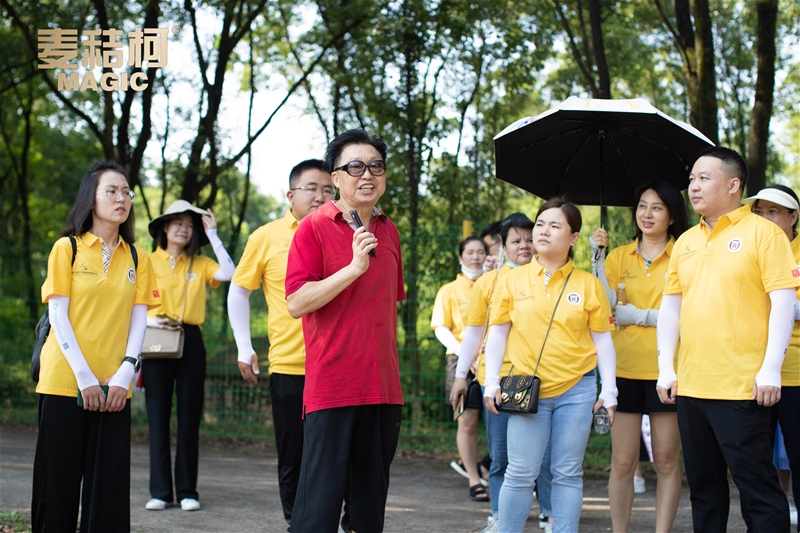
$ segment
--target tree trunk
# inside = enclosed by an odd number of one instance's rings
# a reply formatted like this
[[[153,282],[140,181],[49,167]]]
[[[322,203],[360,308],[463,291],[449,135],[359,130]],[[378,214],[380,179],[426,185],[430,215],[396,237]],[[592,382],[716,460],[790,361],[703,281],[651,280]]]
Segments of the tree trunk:
[[[778,11],[778,0],[757,0],[756,4],[758,20],[757,49],[757,75],[755,91],[755,99],[751,119],[748,146],[748,156],[747,160],[748,174],[747,191],[748,195],[754,194],[765,186],[766,182],[765,174],[767,165],[767,147],[769,136],[769,125],[773,108],[773,97],[775,81],[776,33],[776,23]]]
[[[597,97],[605,99],[611,99],[610,77],[606,58],[602,28],[601,8],[599,0],[590,0],[589,6],[592,35],[592,41],[594,53],[594,59],[597,71],[598,82],[597,85],[598,90]]]
[[[697,66],[697,100],[699,107],[696,117],[697,121],[696,127],[707,136],[716,144],[719,142],[718,131],[718,108],[716,94],[716,83],[715,64],[711,17],[710,17],[708,0],[694,0],[692,4],[692,13],[695,23],[695,43]]]
[[[27,296],[29,317],[34,324],[38,318],[38,300],[36,296],[36,287],[32,267],[32,254],[31,245],[32,233],[30,212],[28,202],[27,176],[28,172],[28,160],[32,135],[32,123],[31,118],[33,106],[33,91],[29,90],[27,107],[23,102],[22,95],[20,95],[21,108],[25,123],[23,147],[20,159],[20,165],[18,175],[18,190],[23,226],[23,255],[22,260],[24,273],[27,280]]]

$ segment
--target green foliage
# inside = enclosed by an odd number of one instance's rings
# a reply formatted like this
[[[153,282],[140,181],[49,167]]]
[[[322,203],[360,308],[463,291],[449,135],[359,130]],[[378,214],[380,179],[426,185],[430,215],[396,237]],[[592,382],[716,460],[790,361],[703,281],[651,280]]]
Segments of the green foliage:
[[[32,530],[28,519],[25,514],[15,510],[10,512],[6,511],[0,511],[0,530],[4,532],[13,532],[28,533]]]

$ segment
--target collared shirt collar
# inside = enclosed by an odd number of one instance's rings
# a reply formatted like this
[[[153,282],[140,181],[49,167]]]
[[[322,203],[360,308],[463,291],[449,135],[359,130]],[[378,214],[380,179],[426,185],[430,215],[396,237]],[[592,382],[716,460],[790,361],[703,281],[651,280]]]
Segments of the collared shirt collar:
[[[173,257],[170,254],[159,246],[153,254],[158,258],[166,261]],[[184,253],[179,257],[175,259],[176,265],[178,261],[184,260],[188,256]]]
[[[333,200],[330,200],[318,209],[320,212],[332,220],[339,218],[347,223],[343,216],[343,212],[337,207]],[[373,207],[373,217],[384,219],[387,217],[379,210],[375,207]]]
[[[299,220],[293,215],[291,208],[288,208],[283,218],[287,225],[291,229],[296,229],[298,224],[299,224]]]
[[[470,287],[476,282],[472,280],[471,280],[465,276],[464,277],[463,273],[459,273],[457,276],[455,281],[460,284]],[[479,279],[481,278],[476,278]]]
[[[740,207],[723,215],[719,217],[716,225],[724,218],[728,219],[729,225],[733,225],[735,224],[746,216],[752,213],[748,205],[741,205]],[[711,230],[710,226],[706,223],[704,215],[700,220],[702,225],[707,229]]]
[[[566,278],[566,276],[570,274],[574,268],[573,259],[568,259],[567,263],[563,266],[557,270],[551,273],[553,277],[560,272],[562,277]],[[539,276],[544,276],[545,267],[541,265],[538,261],[538,255],[534,255],[534,257],[530,264],[530,268],[533,268],[534,275]]]
[[[81,235],[82,241],[90,247],[91,247],[96,243],[100,242],[101,238],[97,236],[88,231]],[[120,236],[119,239],[119,244],[123,246],[123,249],[128,249],[130,245]]]

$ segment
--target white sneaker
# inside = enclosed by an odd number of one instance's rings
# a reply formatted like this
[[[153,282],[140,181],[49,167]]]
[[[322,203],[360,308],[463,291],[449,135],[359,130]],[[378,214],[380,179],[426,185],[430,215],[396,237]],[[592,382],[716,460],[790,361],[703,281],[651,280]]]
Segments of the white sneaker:
[[[639,494],[646,492],[646,487],[645,480],[643,477],[635,476],[633,481],[634,487],[634,493]]]
[[[166,503],[164,500],[153,498],[146,503],[145,508],[148,510],[164,510],[166,507]]]
[[[483,533],[499,533],[499,523],[498,519],[493,516],[489,516],[487,519],[487,527],[480,532]]]
[[[186,498],[181,500],[180,504],[183,511],[195,511],[201,508],[200,504],[198,500],[189,498]]]

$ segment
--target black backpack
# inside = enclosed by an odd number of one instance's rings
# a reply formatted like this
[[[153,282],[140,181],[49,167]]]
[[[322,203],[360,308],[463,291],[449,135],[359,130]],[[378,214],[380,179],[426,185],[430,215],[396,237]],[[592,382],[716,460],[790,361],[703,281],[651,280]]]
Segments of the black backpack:
[[[50,332],[51,326],[49,319],[49,304],[35,327],[35,340],[32,353],[31,366],[31,376],[34,382],[38,383],[40,370],[40,357],[42,349]],[[72,247],[72,256],[71,265],[74,265],[77,252],[77,245],[74,236],[69,236],[70,243]],[[134,245],[129,245],[133,261],[136,269],[138,269],[138,253]]]

